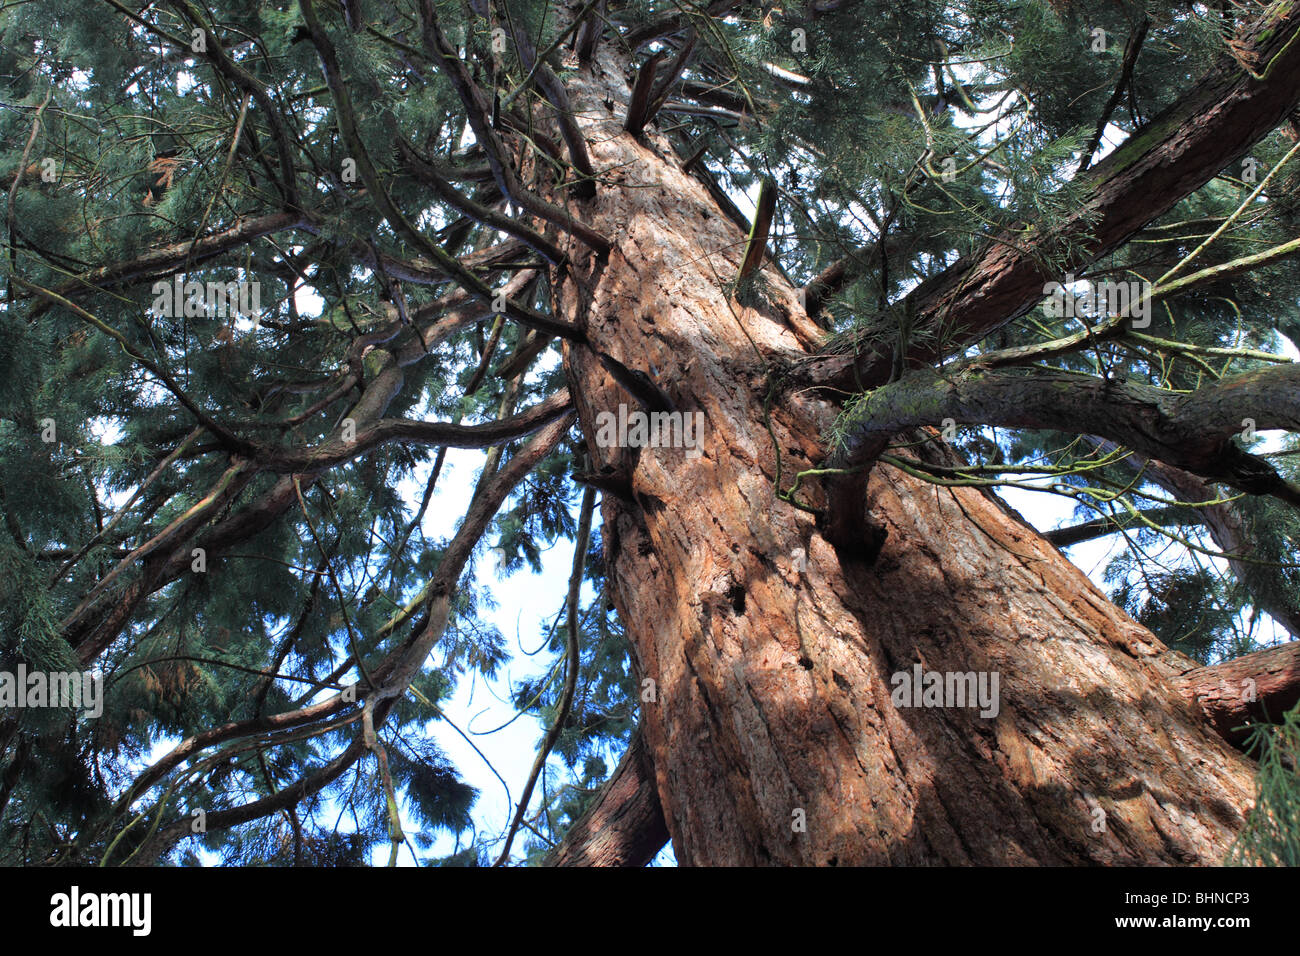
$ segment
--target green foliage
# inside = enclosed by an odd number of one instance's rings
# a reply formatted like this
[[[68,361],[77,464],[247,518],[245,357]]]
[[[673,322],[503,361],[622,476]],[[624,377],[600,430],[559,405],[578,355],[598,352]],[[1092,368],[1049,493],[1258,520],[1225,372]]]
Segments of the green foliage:
[[[1112,596],[1118,605],[1172,648],[1205,663],[1241,654],[1255,648],[1234,647],[1234,608],[1224,600],[1219,582],[1203,568],[1188,569],[1180,568],[1164,573],[1147,573],[1136,584],[1131,576],[1137,562],[1126,552],[1114,559],[1105,571],[1106,581],[1118,584]]]
[[[1233,865],[1258,865],[1294,867],[1300,865],[1300,733],[1300,707],[1293,707],[1277,725],[1260,724],[1253,729],[1246,745],[1248,752],[1258,760],[1259,767],[1255,804],[1226,861]]]

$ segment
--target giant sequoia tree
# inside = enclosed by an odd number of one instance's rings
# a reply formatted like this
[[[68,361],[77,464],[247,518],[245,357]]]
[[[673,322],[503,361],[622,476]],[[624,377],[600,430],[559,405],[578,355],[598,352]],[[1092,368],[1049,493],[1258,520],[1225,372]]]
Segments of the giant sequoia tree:
[[[1300,14],[1292,3],[989,2],[534,0],[41,0],[0,10],[0,172],[4,195],[0,419],[0,671],[102,673],[103,714],[36,706],[0,710],[0,859],[31,864],[183,861],[202,843],[231,862],[350,863],[416,832],[466,829],[474,796],[426,733],[460,676],[494,672],[507,657],[470,575],[489,547],[518,566],[561,537],[577,542],[569,593],[555,595],[551,678],[519,685],[516,702],[548,727],[538,755],[570,776],[531,774],[510,834],[480,834],[462,860],[508,859],[512,843],[551,863],[645,863],[670,837],[679,862],[703,864],[1213,863],[1243,843],[1264,860],[1285,855],[1283,730],[1243,738],[1249,721],[1280,721],[1300,686],[1295,644],[1256,650],[1260,620],[1300,634],[1294,448],[1255,432],[1300,430],[1300,371],[1283,346],[1300,338],[1294,259],[1300,251]],[[482,473],[452,538],[425,538],[448,448],[484,449]],[[1041,534],[997,495],[1004,484],[1071,498],[1078,521]],[[1106,596],[1058,549],[1104,535],[1123,542]],[[928,676],[972,674],[997,692],[991,706],[925,694]],[[677,426],[663,443],[609,427],[640,416]]]

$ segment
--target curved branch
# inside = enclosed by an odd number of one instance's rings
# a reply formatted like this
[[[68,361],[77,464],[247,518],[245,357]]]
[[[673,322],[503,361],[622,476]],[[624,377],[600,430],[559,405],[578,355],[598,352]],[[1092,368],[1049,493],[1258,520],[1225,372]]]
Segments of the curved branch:
[[[641,867],[646,865],[670,839],[658,794],[651,757],[639,726],[634,732],[626,752],[588,810],[571,826],[558,846],[548,853],[541,865],[551,867]]]
[[[251,95],[265,114],[277,144],[282,180],[279,184],[286,207],[295,208],[300,205],[295,178],[296,174],[291,152],[289,135],[282,118],[272,101],[264,86],[229,58],[218,42],[214,33],[204,22],[196,8],[186,0],[171,0],[171,5],[202,30],[206,37],[205,52],[216,68],[241,90]]]
[[[279,212],[241,220],[228,228],[199,239],[182,241],[153,249],[133,259],[97,268],[76,277],[54,291],[62,296],[68,297],[133,281],[154,279],[172,275],[181,268],[198,264],[260,237],[284,230],[309,227],[309,219],[299,212]],[[49,307],[45,305],[34,311],[33,316]]]
[[[1095,434],[1205,478],[1224,482],[1252,494],[1268,494],[1300,506],[1300,490],[1287,483],[1268,463],[1241,450],[1229,440],[1246,428],[1300,431],[1300,363],[1259,369],[1183,394],[1133,382],[1117,382],[1074,373],[1035,370],[1027,374],[968,368],[946,379],[924,369],[866,395],[850,411],[847,435],[831,463],[849,469],[869,463],[885,448],[891,436],[906,428],[942,423],[946,418],[960,424],[1055,430],[1071,434]]]
[[[409,419],[380,419],[360,429],[352,442],[337,438],[315,449],[280,453],[260,459],[258,463],[264,470],[281,474],[321,471],[354,459],[380,445],[391,441],[406,441],[418,444],[460,448],[485,448],[506,443],[529,434],[564,415],[573,405],[567,388],[553,395],[523,412],[508,417],[477,425],[465,425],[449,422],[428,422]]]

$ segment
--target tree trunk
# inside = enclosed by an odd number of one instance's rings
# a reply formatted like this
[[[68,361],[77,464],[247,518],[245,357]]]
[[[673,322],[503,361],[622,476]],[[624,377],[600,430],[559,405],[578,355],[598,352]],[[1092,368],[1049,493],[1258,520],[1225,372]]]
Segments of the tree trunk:
[[[820,334],[776,269],[763,269],[764,303],[741,306],[726,291],[744,256],[744,236],[695,180],[679,170],[666,139],[651,130],[639,141],[621,128],[630,94],[620,60],[606,48],[567,85],[595,167],[614,179],[575,211],[617,244],[605,261],[589,260],[564,281],[558,301],[567,319],[585,325],[594,347],[657,380],[682,413],[703,412],[702,456],[677,448],[599,448],[597,414],[637,405],[586,347],[566,347],[566,362],[595,470],[627,480],[624,494],[607,491],[602,502],[608,569],[640,678],[654,681],[655,701],[644,703],[644,731],[673,848],[681,864],[1105,864],[1214,863],[1223,856],[1252,800],[1252,764],[1211,731],[1172,683],[1188,665],[1107,601],[1079,570],[997,501],[975,490],[938,488],[881,466],[872,474],[868,501],[889,535],[874,566],[844,558],[819,534],[812,515],[777,498],[775,482],[788,489],[798,471],[818,466],[835,408],[807,393],[774,391],[768,431],[764,404],[786,358],[812,351]],[[996,716],[982,718],[978,707],[900,707],[891,702],[893,674],[923,671],[997,673],[1001,696]],[[822,504],[815,479],[798,491],[801,502]]]

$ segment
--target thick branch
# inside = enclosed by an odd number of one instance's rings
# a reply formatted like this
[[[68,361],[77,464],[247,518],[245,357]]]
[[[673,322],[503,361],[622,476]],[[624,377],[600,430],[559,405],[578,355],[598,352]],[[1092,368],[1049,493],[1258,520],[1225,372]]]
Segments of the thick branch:
[[[1290,364],[1256,370],[1183,394],[1133,382],[1115,382],[1075,373],[1034,370],[1028,374],[968,368],[943,379],[931,370],[920,370],[865,396],[849,413],[851,425],[834,462],[843,467],[856,467],[875,458],[893,435],[906,428],[943,423],[945,418],[961,424],[1056,430],[1072,434],[1095,434],[1198,475],[1226,483],[1250,493],[1272,495],[1300,505],[1300,491],[1285,482],[1269,464],[1244,452],[1229,440],[1251,423],[1256,430],[1281,429],[1300,432],[1300,365]]]
[[[1174,679],[1175,686],[1184,698],[1196,706],[1218,734],[1240,748],[1248,735],[1241,730],[1249,722],[1278,723],[1284,714],[1300,702],[1300,641],[1295,641],[1218,664],[1193,669]]]
[[[909,296],[915,329],[934,332],[912,348],[908,364],[928,364],[962,349],[1031,310],[1044,296],[1044,283],[1059,278],[1046,272],[1042,256],[1063,236],[1086,238],[1063,266],[1076,270],[1119,247],[1135,233],[1239,159],[1253,144],[1284,120],[1300,100],[1300,43],[1290,43],[1300,28],[1300,7],[1278,3],[1232,43],[1236,57],[1226,56],[1212,72],[1122,146],[1082,176],[1089,197],[1052,232],[1011,233],[918,286]],[[807,362],[801,376],[805,382],[856,391],[888,381],[893,356],[867,349],[855,354],[827,354]],[[1253,61],[1259,80],[1246,71],[1243,61]]]
[[[640,67],[631,92],[624,128],[634,135],[639,135],[651,117],[650,108],[657,68],[665,56],[663,50],[655,53]]]
[[[266,235],[289,229],[301,228],[307,223],[302,213],[278,212],[268,215],[246,218],[221,231],[197,240],[187,240],[152,249],[133,259],[97,268],[75,278],[54,291],[63,296],[68,297],[133,281],[173,275],[179,268],[193,266]],[[34,316],[49,306],[44,306],[32,311]]]
[[[606,7],[606,0],[599,0],[597,6],[586,13],[581,22],[574,45],[574,49],[579,63],[586,65],[590,63],[594,56],[596,48],[605,25]]]
[[[560,844],[546,856],[542,865],[560,867],[644,867],[667,842],[669,837],[655,782],[651,757],[639,728],[634,733],[624,756],[589,808],[569,829]]]
[[[774,181],[769,177],[764,177],[761,184],[754,220],[748,235],[746,248],[737,279],[738,284],[748,278],[761,264],[765,251],[775,209],[777,191]]]

